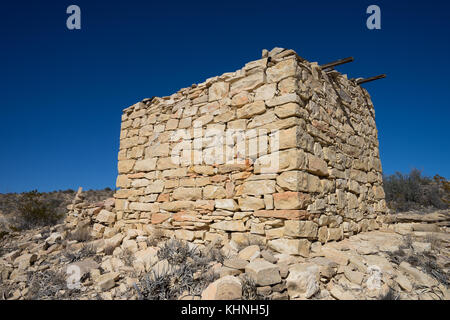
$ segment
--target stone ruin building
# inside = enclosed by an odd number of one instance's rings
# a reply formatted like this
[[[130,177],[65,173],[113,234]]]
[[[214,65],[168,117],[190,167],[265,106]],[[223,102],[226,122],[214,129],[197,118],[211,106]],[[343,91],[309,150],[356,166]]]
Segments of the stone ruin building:
[[[158,229],[161,235],[197,243],[231,240],[238,244],[261,243],[278,252],[306,256],[314,242],[337,241],[354,234],[379,228],[384,214],[387,210],[382,183],[382,169],[380,160],[374,108],[369,95],[356,81],[332,69],[326,70],[316,63],[306,61],[291,50],[275,48],[269,52],[263,49],[262,58],[248,63],[240,70],[211,78],[202,83],[185,88],[170,96],[145,99],[125,109],[122,116],[118,162],[117,191],[115,195],[115,215],[104,232],[107,237],[133,228],[148,235]]]

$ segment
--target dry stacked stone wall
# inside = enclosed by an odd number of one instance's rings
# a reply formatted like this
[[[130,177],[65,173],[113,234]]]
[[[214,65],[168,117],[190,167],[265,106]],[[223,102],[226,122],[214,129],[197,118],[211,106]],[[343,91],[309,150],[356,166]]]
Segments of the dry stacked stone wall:
[[[115,195],[116,217],[107,229],[108,235],[133,229],[149,234],[158,228],[167,236],[199,243],[221,240],[234,240],[237,244],[262,243],[279,252],[307,256],[313,243],[340,240],[353,234],[379,228],[381,219],[387,210],[383,188],[374,107],[366,90],[336,71],[324,72],[317,63],[308,62],[291,50],[275,48],[269,52],[265,49],[261,59],[247,63],[242,69],[209,79],[202,83],[183,89],[168,97],[145,99],[124,110],[122,117],[118,163],[117,191]]]

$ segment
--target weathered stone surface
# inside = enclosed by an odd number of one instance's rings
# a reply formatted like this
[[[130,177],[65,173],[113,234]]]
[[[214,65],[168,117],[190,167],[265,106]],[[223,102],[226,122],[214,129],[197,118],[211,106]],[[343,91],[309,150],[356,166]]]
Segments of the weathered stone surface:
[[[147,194],[150,193],[159,193],[163,191],[164,189],[164,181],[162,180],[156,180],[148,186],[147,187],[145,191]]]
[[[411,292],[413,288],[412,284],[411,283],[408,279],[408,278],[403,275],[399,274],[401,275],[397,275],[397,278],[396,276],[395,280],[402,289],[408,292]]]
[[[172,194],[173,199],[178,200],[195,200],[202,199],[202,189],[200,188],[189,188],[181,187],[175,189]]]
[[[350,281],[358,285],[362,285],[362,284],[364,277],[364,273],[357,271],[353,271],[349,268],[347,267],[344,272],[345,277]]]
[[[399,265],[399,270],[407,274],[417,281],[419,283],[424,286],[431,287],[437,285],[437,281],[421,271],[416,268],[412,267],[408,262],[404,261]]]
[[[317,238],[318,231],[318,227],[317,224],[312,221],[294,221],[290,220],[285,222],[285,226],[284,233],[286,236],[293,237],[297,237],[313,239]]]
[[[309,241],[305,239],[277,239],[268,241],[268,247],[278,252],[288,254],[295,255],[299,255],[305,257],[309,257],[310,247],[311,245]]]
[[[308,171],[309,171],[314,174],[321,176],[327,176],[328,174],[328,170],[326,162],[318,157],[310,154],[308,154]]]
[[[134,170],[138,172],[141,171],[148,172],[156,169],[156,164],[157,158],[149,158],[151,159],[146,159],[138,161],[136,161],[134,168]]]
[[[253,211],[265,208],[265,204],[264,200],[259,198],[253,197],[244,197],[238,199],[239,203],[240,210],[243,211]]]
[[[111,273],[104,274],[100,276],[96,279],[96,284],[98,288],[104,291],[105,291],[109,290],[115,286],[116,282],[120,277],[120,273],[118,272],[109,272]]]
[[[212,85],[209,89],[209,102],[221,99],[227,96],[229,89],[229,83],[223,82],[217,82]]]
[[[246,229],[243,222],[241,221],[223,221],[219,222],[211,224],[211,227],[217,229],[227,231],[245,231]]]
[[[271,194],[275,192],[275,184],[276,184],[274,180],[262,180],[258,181],[249,181],[245,182],[242,186],[242,194],[247,195],[251,195],[255,196],[267,194]]]
[[[221,199],[226,198],[227,194],[225,188],[224,188],[220,186],[209,185],[203,188],[203,195],[204,199]]]
[[[274,201],[274,205],[276,209],[305,209],[309,203],[311,198],[309,194],[302,193],[298,192],[285,192],[281,193],[274,193],[273,196]]]
[[[289,267],[289,275],[286,280],[288,292],[290,298],[309,298],[316,294],[320,290],[319,283],[320,274],[318,266],[313,264],[305,264],[296,264]]]
[[[267,78],[268,82],[277,82],[283,79],[291,76],[295,76],[297,72],[297,61],[294,59],[288,59],[278,63],[274,66],[267,69],[266,74],[267,72]]]
[[[252,90],[264,84],[265,80],[265,74],[262,70],[261,72],[257,72],[236,81],[231,84],[230,90],[230,94],[233,95],[239,92],[248,90]]]
[[[281,282],[281,277],[279,273],[279,267],[273,264],[262,259],[256,259],[249,263],[245,268],[245,273],[249,276],[254,280],[257,285],[262,286],[275,284]]]
[[[316,176],[300,171],[287,171],[280,174],[277,178],[277,184],[281,187],[288,190],[293,191],[299,191],[311,193],[320,192],[321,188],[320,179]]]
[[[305,210],[259,210],[254,212],[254,216],[258,217],[277,218],[292,220],[306,219],[309,215],[309,213]]]
[[[256,101],[254,102],[249,104],[242,107],[237,110],[237,117],[241,119],[247,119],[252,117],[253,116],[261,114],[265,112],[266,111],[266,107],[264,102],[262,101]]]
[[[99,214],[97,216],[97,220],[102,223],[113,223],[115,220],[115,214],[106,210],[101,210]]]
[[[257,258],[259,258],[260,254],[260,249],[258,245],[251,245],[239,251],[238,256],[241,259],[251,261]]]
[[[240,258],[232,258],[224,260],[223,265],[226,267],[234,269],[243,270],[245,269],[249,262],[247,260]]]
[[[218,209],[222,209],[231,211],[235,211],[239,210],[239,207],[235,200],[231,199],[216,199],[215,202],[215,207]]]
[[[201,298],[203,300],[237,300],[242,298],[242,285],[240,280],[233,276],[226,276],[219,279],[210,284],[202,293]]]
[[[16,265],[17,266],[19,270],[24,270],[31,266],[37,259],[37,255],[36,254],[32,254],[28,253],[17,257],[14,261],[14,265]]]

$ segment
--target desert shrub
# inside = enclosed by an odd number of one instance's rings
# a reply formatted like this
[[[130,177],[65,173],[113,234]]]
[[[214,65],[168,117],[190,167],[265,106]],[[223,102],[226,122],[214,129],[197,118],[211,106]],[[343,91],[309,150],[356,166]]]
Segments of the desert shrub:
[[[171,300],[176,299],[185,294],[193,296],[200,296],[202,291],[212,282],[217,279],[218,275],[211,270],[211,266],[216,260],[218,253],[211,248],[203,251],[196,248],[192,248],[185,242],[178,240],[168,240],[160,248],[158,252],[158,257],[160,260],[167,259],[169,263],[170,267],[157,271],[153,270],[142,277],[134,286],[140,300]]]
[[[257,288],[255,283],[253,279],[251,278],[246,274],[245,274],[241,277],[242,283],[242,299],[245,300],[260,300],[260,296],[257,292]]]
[[[17,283],[7,283],[0,281],[0,300],[6,300],[11,297],[13,296],[14,291],[18,289],[19,287]]]
[[[67,294],[67,283],[64,274],[47,269],[47,270],[36,272],[30,272],[28,275],[28,282],[27,286],[29,287],[28,299],[34,300],[53,299],[65,298]],[[64,296],[60,294],[60,290],[64,290],[65,295]]]
[[[379,297],[379,300],[399,300],[399,296],[392,288],[388,288],[390,289],[383,295]]]
[[[175,239],[171,239],[173,240],[166,241],[159,249],[157,254],[159,259],[162,260],[167,259],[169,263],[173,265],[180,264],[186,261],[187,257],[195,258],[193,257],[199,256],[197,252],[199,250],[195,247],[190,247],[187,242]]]
[[[448,271],[442,266],[437,263],[436,255],[431,252],[416,252],[412,245],[412,238],[408,235],[404,237],[403,244],[399,248],[399,249],[393,252],[388,252],[388,256],[391,262],[399,265],[400,263],[404,261],[408,262],[411,266],[418,268],[422,270],[434,278],[441,283],[447,286],[450,282],[450,275]],[[434,251],[440,244],[438,240],[430,238],[425,239],[430,242]]]
[[[64,255],[70,264],[71,263],[82,260],[89,257],[96,257],[100,258],[100,256],[97,256],[95,247],[91,245],[83,245],[82,248],[76,251],[68,251],[64,252]]]
[[[448,198],[449,192],[448,183],[444,178],[437,176],[433,179],[428,177],[422,176],[421,171],[414,169],[408,174],[403,174],[399,172],[392,175],[386,176],[383,177],[383,184],[387,203],[389,207],[395,211],[405,211],[430,207],[435,208],[444,209],[448,207],[448,201],[446,204],[444,200]]]
[[[59,222],[63,215],[57,212],[56,208],[58,207],[60,201],[54,200],[45,201],[42,196],[43,195],[35,190],[33,191],[22,194],[18,206],[18,215],[15,217],[14,222],[15,226],[20,229],[30,229],[36,227],[40,227],[48,225],[53,225]]]

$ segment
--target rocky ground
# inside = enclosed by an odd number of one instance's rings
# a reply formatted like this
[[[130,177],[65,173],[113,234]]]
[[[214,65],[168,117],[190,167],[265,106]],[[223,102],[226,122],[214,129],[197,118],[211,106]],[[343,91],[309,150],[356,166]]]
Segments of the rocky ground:
[[[276,253],[259,244],[238,245],[232,241],[225,243],[212,243],[207,246],[163,238],[156,230],[152,233],[136,230],[128,230],[126,234],[118,233],[107,239],[96,239],[93,226],[108,218],[108,212],[113,211],[114,199],[93,203],[83,202],[83,197],[80,193],[72,204],[83,208],[83,214],[75,218],[69,214],[65,222],[55,226],[5,234],[0,241],[0,299],[251,299],[317,299],[322,300],[375,299],[449,300],[449,251],[450,237],[448,230],[450,219],[450,211],[446,210],[425,214],[409,212],[387,216],[386,227],[380,230],[358,234],[340,242],[314,243],[308,258]]]

